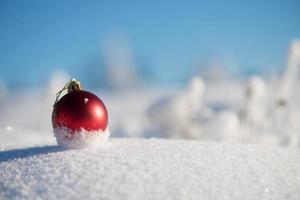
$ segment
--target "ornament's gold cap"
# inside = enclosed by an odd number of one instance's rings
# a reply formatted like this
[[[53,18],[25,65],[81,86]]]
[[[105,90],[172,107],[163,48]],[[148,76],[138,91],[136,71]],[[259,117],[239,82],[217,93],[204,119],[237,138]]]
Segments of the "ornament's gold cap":
[[[60,96],[63,91],[67,89],[68,93],[74,91],[78,91],[82,90],[82,87],[80,82],[73,78],[74,79],[72,79],[68,82],[66,84],[58,93],[57,91],[56,98],[55,102],[53,106],[54,108],[56,104],[59,99]]]
[[[68,85],[68,92],[76,91],[81,90],[82,90],[82,87],[80,82],[73,78],[73,80],[72,78]]]

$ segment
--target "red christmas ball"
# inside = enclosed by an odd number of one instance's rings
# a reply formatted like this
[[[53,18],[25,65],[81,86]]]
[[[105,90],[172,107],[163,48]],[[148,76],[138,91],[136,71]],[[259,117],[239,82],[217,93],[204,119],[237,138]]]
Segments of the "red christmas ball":
[[[107,129],[108,119],[108,115],[107,110],[103,102],[95,95],[90,92],[81,90],[75,90],[68,93],[55,103],[52,115],[52,122],[53,128],[67,128],[73,132],[82,130],[94,132],[92,131],[104,131]]]
[[[59,145],[69,148],[81,148],[87,146],[96,146],[105,143],[108,138],[110,134],[108,127],[108,114],[105,106],[101,100],[95,95],[90,92],[83,91],[80,83],[74,79],[72,79],[57,93],[52,114],[52,123],[54,130],[54,134]],[[65,89],[69,92],[60,99],[59,98],[61,94]]]

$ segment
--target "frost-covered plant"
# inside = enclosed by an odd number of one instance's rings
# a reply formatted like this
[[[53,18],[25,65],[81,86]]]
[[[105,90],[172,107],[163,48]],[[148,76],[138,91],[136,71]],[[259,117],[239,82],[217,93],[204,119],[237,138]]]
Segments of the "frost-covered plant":
[[[203,80],[198,77],[193,77],[189,82],[186,88],[178,94],[174,96],[161,99],[150,107],[148,114],[152,126],[153,126],[160,131],[163,132],[166,137],[173,137],[190,138],[192,137],[193,121],[195,118],[199,109],[201,108],[203,95],[205,90],[205,84]]]

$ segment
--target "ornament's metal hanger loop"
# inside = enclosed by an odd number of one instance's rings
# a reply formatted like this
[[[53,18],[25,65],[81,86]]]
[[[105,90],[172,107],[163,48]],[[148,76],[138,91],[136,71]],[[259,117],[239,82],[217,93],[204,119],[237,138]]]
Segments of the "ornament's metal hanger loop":
[[[58,92],[56,94],[56,99],[53,105],[53,107],[55,106],[58,101],[60,96],[63,91],[67,89],[69,93],[70,92],[75,91],[82,90],[82,87],[80,82],[73,78],[74,79],[72,79],[66,83],[64,87]]]

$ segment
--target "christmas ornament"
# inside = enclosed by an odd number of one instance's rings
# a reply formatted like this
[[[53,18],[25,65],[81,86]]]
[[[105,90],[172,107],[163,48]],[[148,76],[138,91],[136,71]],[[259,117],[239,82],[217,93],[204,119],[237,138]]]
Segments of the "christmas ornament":
[[[52,123],[54,131],[55,136],[59,145],[67,147],[75,148],[79,148],[92,145],[93,146],[105,143],[109,136],[109,131],[107,126],[108,122],[108,114],[106,108],[104,104],[97,96],[90,92],[82,90],[80,83],[74,79],[72,79],[57,93],[55,102],[53,106],[52,119]],[[66,95],[59,99],[60,95],[66,90],[68,91]]]

